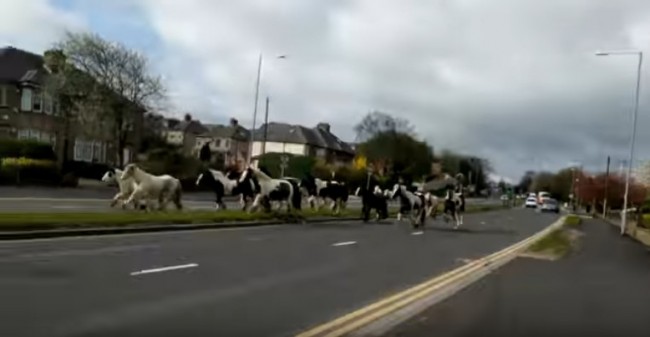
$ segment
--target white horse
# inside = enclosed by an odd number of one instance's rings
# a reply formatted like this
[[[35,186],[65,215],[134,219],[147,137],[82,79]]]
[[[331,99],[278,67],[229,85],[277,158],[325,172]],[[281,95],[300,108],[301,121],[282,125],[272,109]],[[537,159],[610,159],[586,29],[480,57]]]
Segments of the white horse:
[[[119,191],[114,197],[111,202],[110,207],[114,207],[117,203],[121,201],[123,210],[127,205],[126,200],[133,192],[137,187],[137,183],[131,178],[125,179],[121,179],[123,172],[122,170],[115,168],[113,169],[109,169],[102,177],[101,181],[108,184],[115,183],[118,185]],[[138,204],[137,199],[134,205],[135,208]]]
[[[144,197],[149,198],[156,198],[159,202],[159,210],[165,210],[167,203],[170,198],[179,210],[182,209],[181,198],[182,190],[181,185],[179,180],[169,175],[155,176],[146,172],[133,163],[126,166],[121,176],[121,180],[132,178],[138,185],[127,201],[128,204],[133,201]]]
[[[243,183],[253,178],[256,178],[260,188],[260,192],[255,197],[252,206],[249,211],[253,211],[257,209],[262,199],[264,199],[269,202],[274,201],[285,202],[287,207],[287,211],[291,211],[291,208],[300,209],[301,199],[297,184],[295,187],[290,181],[282,179],[273,179],[261,171],[251,166],[249,166],[242,174],[239,180],[239,183]]]

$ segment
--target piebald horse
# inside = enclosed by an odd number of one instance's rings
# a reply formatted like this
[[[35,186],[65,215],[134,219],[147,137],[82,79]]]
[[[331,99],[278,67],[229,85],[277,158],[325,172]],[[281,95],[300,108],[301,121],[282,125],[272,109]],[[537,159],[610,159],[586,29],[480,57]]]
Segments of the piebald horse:
[[[287,211],[294,209],[301,210],[301,196],[299,187],[290,181],[282,179],[273,179],[259,169],[249,166],[241,175],[239,179],[239,184],[246,184],[250,179],[254,178],[256,179],[260,189],[254,200],[250,211],[256,210],[259,206],[260,202],[264,202],[268,210],[270,207],[270,202],[273,201],[286,202]]]
[[[182,209],[181,197],[182,193],[181,185],[179,180],[169,175],[156,176],[146,172],[133,163],[126,166],[121,176],[121,180],[132,178],[138,185],[126,202],[130,204],[133,200],[142,199],[143,197],[150,198],[156,198],[159,202],[159,210],[164,210],[169,200],[173,201],[179,211]]]
[[[450,216],[454,221],[455,219],[455,224],[454,228],[456,229],[463,224],[463,214],[465,207],[465,201],[464,196],[462,192],[456,192],[453,188],[449,188],[446,193],[443,214],[447,215],[447,220]]]
[[[401,184],[395,184],[389,199],[400,198],[400,211],[398,214],[398,221],[401,220],[401,215],[403,214],[408,215],[416,228],[425,226],[424,225],[426,210],[426,206],[425,196],[420,193],[414,193],[408,190],[406,186]]]
[[[228,179],[221,171],[211,169],[207,169],[200,174],[195,182],[196,186],[205,186],[211,189],[215,194],[215,203],[217,209],[227,209],[226,205],[222,198],[226,195],[231,195],[237,184],[235,180]]]

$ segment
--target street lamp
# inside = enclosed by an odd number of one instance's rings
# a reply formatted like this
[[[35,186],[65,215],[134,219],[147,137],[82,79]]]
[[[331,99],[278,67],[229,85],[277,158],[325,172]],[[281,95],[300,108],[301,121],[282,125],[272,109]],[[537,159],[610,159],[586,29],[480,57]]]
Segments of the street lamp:
[[[598,56],[623,55],[637,55],[638,57],[637,77],[635,99],[635,103],[633,117],[632,134],[630,142],[630,150],[628,164],[625,181],[625,188],[623,210],[623,215],[621,225],[621,235],[624,235],[626,231],[627,219],[627,209],[629,194],[629,182],[633,163],[636,134],[637,119],[639,102],[639,97],[641,73],[643,55],[642,51],[630,50],[632,51],[600,51],[595,54]]]
[[[254,102],[254,107],[252,127],[250,134],[249,142],[250,142],[248,154],[247,165],[251,165],[252,154],[253,150],[254,134],[256,124],[257,112],[259,96],[259,92],[261,76],[263,56],[262,52],[259,54],[257,74],[255,95]],[[277,59],[286,59],[288,55],[280,55],[275,57]]]

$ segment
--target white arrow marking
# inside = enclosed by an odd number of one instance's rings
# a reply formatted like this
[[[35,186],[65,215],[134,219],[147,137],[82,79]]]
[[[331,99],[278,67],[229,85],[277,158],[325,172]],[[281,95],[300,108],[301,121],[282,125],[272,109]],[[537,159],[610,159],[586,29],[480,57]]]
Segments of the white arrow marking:
[[[181,269],[191,268],[198,267],[198,264],[194,263],[189,263],[191,264],[179,265],[171,266],[158,268],[142,270],[130,273],[131,276],[135,276],[145,274],[153,273],[162,272]]]

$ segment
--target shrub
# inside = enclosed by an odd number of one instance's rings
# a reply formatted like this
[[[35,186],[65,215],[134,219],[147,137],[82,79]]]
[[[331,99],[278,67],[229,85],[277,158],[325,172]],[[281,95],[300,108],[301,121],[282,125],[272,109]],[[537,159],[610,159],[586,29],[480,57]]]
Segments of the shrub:
[[[0,181],[4,184],[28,184],[59,185],[61,182],[61,175],[54,161],[48,160],[41,160],[25,158],[3,158],[0,167]]]
[[[62,170],[66,174],[70,173],[75,175],[76,177],[89,179],[100,180],[103,176],[111,167],[110,165],[97,163],[93,163],[77,161],[69,161],[64,163]]]
[[[16,158],[25,157],[35,159],[52,160],[56,160],[56,155],[51,144],[39,142],[31,140],[24,140],[4,139],[0,141],[0,158]]]

